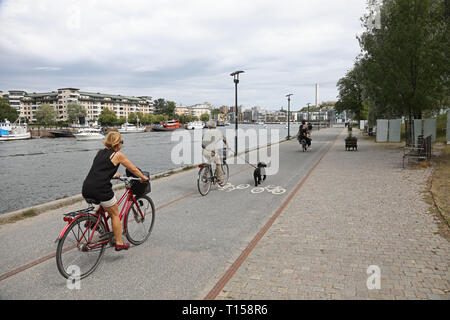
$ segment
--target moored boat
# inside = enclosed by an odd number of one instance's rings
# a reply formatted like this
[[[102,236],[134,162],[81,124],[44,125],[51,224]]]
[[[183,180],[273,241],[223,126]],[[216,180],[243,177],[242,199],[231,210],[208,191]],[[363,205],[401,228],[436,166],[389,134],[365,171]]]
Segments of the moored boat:
[[[124,123],[118,131],[118,132],[122,134],[125,133],[140,133],[145,131],[145,127],[139,127],[133,124],[128,123]]]
[[[199,129],[203,129],[204,127],[204,125],[202,121],[192,121],[194,122],[190,122],[186,125],[186,129],[191,130]]]
[[[105,139],[105,136],[102,134],[100,129],[94,128],[82,128],[76,133],[74,135],[77,140],[83,140],[81,141],[88,140],[98,140]]]
[[[74,133],[72,131],[66,130],[56,130],[52,131],[49,131],[49,133],[53,135],[55,138],[66,137],[74,137]]]
[[[20,120],[16,120],[12,125],[6,118],[5,122],[1,122],[0,125],[0,141],[8,141],[17,140],[30,139],[32,134],[28,131],[26,123],[20,124]],[[16,122],[19,121],[18,123]]]
[[[180,124],[178,120],[170,120],[166,122],[162,122],[162,123],[155,126],[152,130],[155,131],[173,131],[177,129],[182,127],[181,122]]]

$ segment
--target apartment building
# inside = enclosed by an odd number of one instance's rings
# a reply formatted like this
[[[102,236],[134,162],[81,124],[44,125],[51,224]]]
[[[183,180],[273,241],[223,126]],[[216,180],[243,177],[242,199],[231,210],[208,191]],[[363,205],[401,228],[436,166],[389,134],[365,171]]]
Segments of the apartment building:
[[[132,97],[126,96],[87,92],[82,91],[76,88],[61,88],[56,91],[40,93],[28,93],[24,91],[16,90],[9,91],[8,103],[19,111],[20,117],[27,118],[29,122],[36,122],[35,113],[43,104],[48,104],[54,108],[58,113],[58,121],[66,121],[68,116],[67,112],[67,108],[70,103],[77,103],[84,107],[87,113],[86,120],[91,121],[97,120],[102,110],[105,108],[115,111],[117,117],[127,117],[132,112],[153,113],[154,110],[150,96]]]
[[[191,106],[184,106],[176,107],[174,112],[178,115],[184,115],[197,116],[199,119],[201,115],[207,113],[210,117],[211,115],[211,111],[212,107],[211,105],[207,103],[202,103],[204,104],[198,104]]]

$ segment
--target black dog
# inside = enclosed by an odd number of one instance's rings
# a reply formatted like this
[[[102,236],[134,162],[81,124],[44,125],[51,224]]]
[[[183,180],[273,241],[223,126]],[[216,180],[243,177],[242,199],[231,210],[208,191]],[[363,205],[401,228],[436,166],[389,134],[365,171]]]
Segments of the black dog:
[[[257,165],[257,169],[256,167],[253,174],[255,182],[255,186],[258,186],[258,184],[261,184],[261,180],[263,176],[263,182],[266,178],[265,170],[264,168],[268,166],[265,163],[261,162],[260,161]]]

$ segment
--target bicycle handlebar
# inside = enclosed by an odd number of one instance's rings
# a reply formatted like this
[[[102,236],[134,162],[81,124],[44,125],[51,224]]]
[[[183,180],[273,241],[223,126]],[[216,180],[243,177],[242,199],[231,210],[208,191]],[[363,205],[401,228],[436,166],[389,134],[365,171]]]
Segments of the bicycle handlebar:
[[[142,179],[138,178],[125,176],[121,176],[117,177],[113,177],[112,179],[124,181],[139,181]]]

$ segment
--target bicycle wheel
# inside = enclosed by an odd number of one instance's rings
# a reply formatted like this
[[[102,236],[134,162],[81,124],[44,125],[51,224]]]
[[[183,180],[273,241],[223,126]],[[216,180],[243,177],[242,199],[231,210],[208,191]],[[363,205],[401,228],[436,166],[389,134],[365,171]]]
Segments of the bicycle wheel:
[[[132,244],[137,245],[141,244],[147,240],[152,230],[154,222],[155,216],[155,208],[153,202],[150,197],[145,195],[136,198],[137,206],[133,203],[127,213],[125,219],[126,237]]]
[[[198,179],[197,183],[199,191],[202,196],[205,196],[209,193],[211,186],[212,179],[211,174],[210,167],[208,166],[204,166],[206,167],[201,168],[199,172]]]
[[[77,270],[76,277],[80,279],[84,278],[89,275],[97,268],[104,253],[106,244],[100,245],[93,248],[88,247],[99,241],[99,237],[105,233],[105,227],[102,221],[99,221],[97,228],[93,231],[93,227],[97,221],[97,217],[90,215],[86,215],[74,221],[68,228],[58,243],[56,253],[56,260],[58,269],[62,276],[68,279],[73,276],[72,270]],[[91,243],[88,239],[92,239]]]
[[[223,185],[226,185],[228,183],[229,177],[229,167],[227,163],[223,163],[222,165],[223,181]]]

